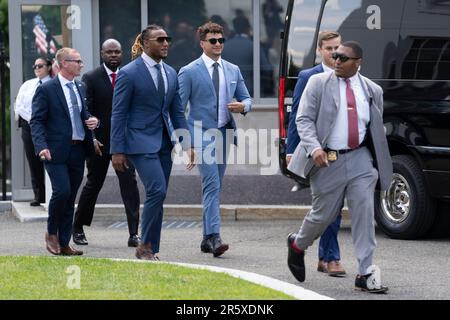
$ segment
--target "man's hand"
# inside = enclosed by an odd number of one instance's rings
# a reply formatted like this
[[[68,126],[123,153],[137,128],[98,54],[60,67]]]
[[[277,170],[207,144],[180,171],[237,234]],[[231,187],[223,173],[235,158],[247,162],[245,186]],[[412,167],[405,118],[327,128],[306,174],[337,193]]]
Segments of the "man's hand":
[[[189,148],[186,152],[189,158],[189,162],[186,168],[189,172],[191,170],[195,167],[196,163],[196,154],[194,149],[193,148]]]
[[[101,156],[102,156],[102,153],[101,148],[105,146],[102,143],[96,139],[94,139],[94,146],[96,155]]]
[[[286,163],[288,166],[291,161],[292,157],[292,156],[293,155],[286,155]]]
[[[43,150],[39,152],[39,156],[41,161],[46,161],[44,160],[51,161],[51,154],[49,149],[43,149]]]
[[[127,169],[129,168],[125,154],[113,154],[112,157],[112,164],[114,169],[118,171],[123,172]]]
[[[85,120],[85,124],[86,124],[89,130],[93,130],[97,128],[98,124],[98,119],[95,117],[90,117],[89,119]]]
[[[328,167],[329,165],[327,158],[327,153],[322,149],[318,149],[312,154],[314,162],[317,167]]]
[[[245,107],[244,103],[240,102],[232,102],[227,105],[227,106],[230,112],[235,113],[240,113],[244,112],[245,108]]]

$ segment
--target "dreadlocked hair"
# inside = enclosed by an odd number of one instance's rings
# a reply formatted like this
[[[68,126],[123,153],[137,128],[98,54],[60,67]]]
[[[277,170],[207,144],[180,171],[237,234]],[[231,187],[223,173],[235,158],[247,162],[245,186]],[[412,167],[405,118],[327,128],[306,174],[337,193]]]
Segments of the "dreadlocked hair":
[[[144,52],[144,40],[148,38],[147,37],[150,32],[154,30],[159,30],[163,29],[161,26],[154,24],[147,26],[136,38],[131,50],[132,59],[134,60]]]

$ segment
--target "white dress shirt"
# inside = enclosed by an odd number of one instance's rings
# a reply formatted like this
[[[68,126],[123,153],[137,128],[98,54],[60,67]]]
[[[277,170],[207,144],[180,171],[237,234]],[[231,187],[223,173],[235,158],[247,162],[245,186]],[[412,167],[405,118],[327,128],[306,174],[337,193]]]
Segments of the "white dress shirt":
[[[348,142],[348,118],[346,90],[346,83],[344,78],[339,78],[340,103],[336,121],[331,133],[327,144],[328,148],[335,150],[349,149]],[[355,96],[358,117],[359,144],[361,144],[366,136],[367,126],[370,120],[370,116],[369,101],[368,101],[360,80],[359,73],[358,73],[349,79]]]
[[[150,57],[144,52],[143,51],[142,56],[142,57],[150,73],[156,88],[158,88],[158,69],[154,66],[158,63]],[[165,94],[167,94],[168,84],[167,76],[163,66],[162,59],[159,63],[160,66],[161,64],[161,70],[164,84],[165,88]]]
[[[67,85],[67,83],[74,83],[75,85],[73,86],[77,99],[77,100],[78,107],[81,113],[82,108],[81,96],[80,95],[79,90],[75,82],[76,81],[71,81],[65,78],[60,74],[62,73],[58,73],[58,77],[62,87],[66,101],[67,102],[71,120],[72,126],[72,140],[84,140],[84,136],[81,137],[76,135],[76,131],[74,126],[74,117],[71,99],[70,98],[70,90]]]
[[[225,126],[231,119],[231,115],[228,109],[227,105],[228,103],[226,98],[227,96],[227,92],[226,83],[223,66],[222,59],[220,58],[216,61],[208,57],[204,52],[201,57],[207,69],[212,80],[214,65],[217,62],[219,65],[218,69],[219,77],[219,98],[218,121],[218,128]]]
[[[114,73],[116,74],[116,78],[117,80],[117,75],[120,69],[119,68],[114,72],[107,67],[105,63],[103,63],[103,67],[104,67],[107,73],[109,79],[112,84],[112,76],[110,76]]]
[[[32,100],[37,88],[40,84],[39,82],[40,80],[44,83],[49,80],[51,80],[50,76],[47,76],[42,79],[36,78],[31,79],[23,83],[19,90],[15,103],[14,107],[15,115],[16,120],[19,120],[19,116],[28,122],[30,122],[32,113]]]

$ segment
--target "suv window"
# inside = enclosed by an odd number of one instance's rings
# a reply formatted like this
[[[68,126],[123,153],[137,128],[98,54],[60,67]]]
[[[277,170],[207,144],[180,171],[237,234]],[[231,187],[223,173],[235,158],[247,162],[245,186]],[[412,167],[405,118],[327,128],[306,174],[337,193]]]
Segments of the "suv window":
[[[364,62],[362,68],[362,73],[372,79],[391,79],[395,76],[394,72],[396,63],[395,55],[391,54],[396,50],[399,34],[400,24],[403,7],[403,1],[361,0],[347,0],[345,1],[327,1],[320,26],[320,30],[336,30],[341,33],[343,41],[350,40],[354,40],[360,42],[364,51]]]

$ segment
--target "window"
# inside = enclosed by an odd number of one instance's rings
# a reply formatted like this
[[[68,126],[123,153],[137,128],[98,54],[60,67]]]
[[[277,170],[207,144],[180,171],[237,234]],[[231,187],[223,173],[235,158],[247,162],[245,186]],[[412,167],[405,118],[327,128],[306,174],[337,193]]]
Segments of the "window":
[[[403,5],[403,1],[396,1],[388,2],[380,0],[374,0],[369,2],[361,0],[336,0],[327,2],[319,30],[337,30],[342,36],[343,41],[351,40],[358,41],[362,46],[364,53],[363,64],[362,62],[361,73],[370,78],[375,79],[391,79],[396,77],[395,71],[397,66],[397,55],[396,55]]]
[[[135,0],[120,1],[112,0],[99,0],[100,24],[100,45],[109,38],[113,38],[117,40],[121,43],[123,52],[123,60],[122,65],[124,65],[131,60],[131,48],[134,43],[136,36],[141,32],[141,0]]]
[[[279,65],[281,48],[281,43],[280,34],[284,28],[284,20],[288,3],[288,0],[267,0],[261,1],[260,14],[260,28],[261,32],[260,51],[260,55],[261,77],[260,81],[261,91],[261,97],[275,97],[276,89],[278,86]]]
[[[58,49],[72,46],[71,33],[63,22],[66,16],[67,6],[47,5],[25,5],[21,7],[22,23],[23,81],[36,77],[31,67],[38,57],[45,57],[53,59]]]

